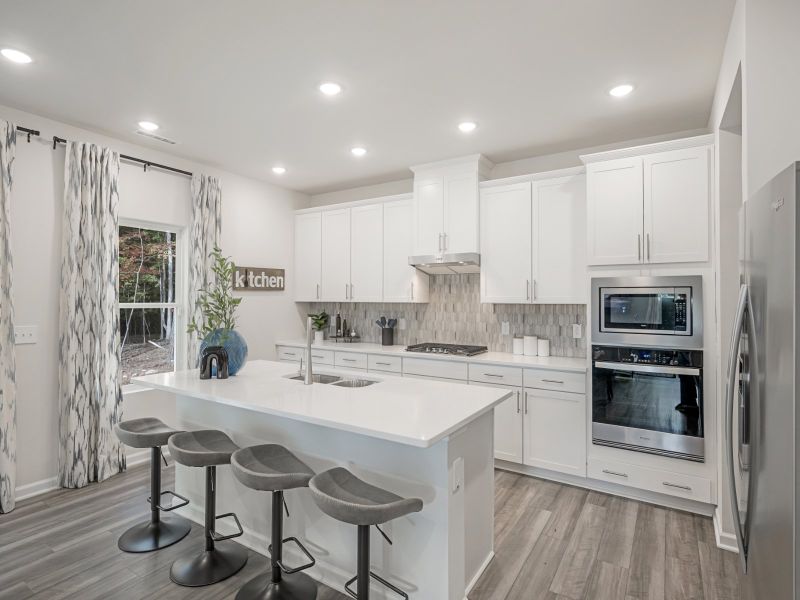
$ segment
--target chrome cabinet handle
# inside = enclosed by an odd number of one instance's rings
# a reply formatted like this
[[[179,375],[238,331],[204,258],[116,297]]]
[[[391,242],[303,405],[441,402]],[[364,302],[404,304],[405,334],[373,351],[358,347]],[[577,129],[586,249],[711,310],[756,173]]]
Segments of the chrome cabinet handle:
[[[391,366],[391,363],[385,362],[380,362],[376,361],[375,365],[387,366]]]
[[[517,409],[517,413],[518,415],[521,411],[520,395],[520,391],[518,390],[516,391]]]
[[[528,392],[527,389],[524,393],[524,414],[528,415]]]
[[[646,253],[647,261],[649,262],[651,258],[650,247],[650,235],[649,231],[646,235]]]
[[[297,356],[297,354],[293,352],[288,352],[284,351],[284,354],[288,356]]]
[[[440,253],[443,251],[443,242],[442,238],[443,234],[440,232],[438,235],[438,249]]]
[[[621,477],[626,478],[629,476],[625,473],[613,471],[611,470],[603,469],[602,472],[609,475]]]
[[[353,284],[350,284],[350,298],[351,300],[354,299],[354,288]]]
[[[340,359],[344,362],[358,362],[355,359],[345,358]]]
[[[526,300],[530,300],[530,280],[527,280],[526,278]]]
[[[487,377],[500,378],[504,378],[504,375],[500,374],[488,373],[483,373],[483,375]]]
[[[641,234],[637,234],[637,260],[640,261],[642,260],[641,243]]]
[[[319,299],[320,297],[320,285],[318,282],[316,285],[316,299]]]
[[[546,379],[542,379],[541,381],[547,383],[559,384],[563,385],[564,383],[564,381],[560,380]]]
[[[322,355],[312,355],[312,358],[317,359],[324,359],[324,356]]]
[[[448,247],[448,235],[447,233],[443,233],[444,245],[444,250],[446,251]]]
[[[675,488],[687,491],[691,491],[693,489],[689,486],[676,484],[665,481],[661,483],[663,484],[663,485],[668,487]]]

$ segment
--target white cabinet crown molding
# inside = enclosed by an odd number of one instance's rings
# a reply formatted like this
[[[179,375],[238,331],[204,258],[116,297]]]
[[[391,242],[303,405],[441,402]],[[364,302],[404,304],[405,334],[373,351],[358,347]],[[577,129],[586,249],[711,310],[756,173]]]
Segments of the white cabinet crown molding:
[[[582,155],[578,156],[584,164],[587,164],[617,159],[635,157],[672,150],[677,150],[715,144],[715,135],[710,133],[701,135],[654,143]]]
[[[352,208],[376,204],[382,204],[402,200],[408,200],[413,199],[413,193],[406,193],[379,197],[360,200],[341,203],[337,203],[295,210],[293,214],[298,215],[323,212],[333,210],[338,210],[348,208]]]
[[[410,169],[415,175],[422,174],[427,171],[436,170],[467,168],[476,169],[481,177],[487,177],[493,168],[494,163],[481,154],[475,154],[439,161],[411,166]]]
[[[508,177],[502,178],[485,180],[479,183],[480,190],[489,188],[518,183],[528,182],[580,175],[586,172],[585,166],[575,166],[566,168]]]

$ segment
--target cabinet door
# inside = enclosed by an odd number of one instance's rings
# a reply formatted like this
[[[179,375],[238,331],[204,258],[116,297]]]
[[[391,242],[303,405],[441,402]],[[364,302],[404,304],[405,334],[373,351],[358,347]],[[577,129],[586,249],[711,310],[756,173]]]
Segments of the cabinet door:
[[[523,464],[523,425],[522,402],[522,389],[515,387],[470,382],[470,385],[477,385],[489,387],[506,389],[512,392],[512,396],[494,408],[494,458],[519,464]]]
[[[444,229],[444,181],[442,177],[432,177],[415,180],[414,189],[414,222],[415,226],[414,255],[435,255],[441,252],[440,242]]]
[[[711,188],[709,163],[710,151],[709,147],[698,147],[654,154],[643,157],[644,173],[644,228],[645,234],[644,257],[647,262],[654,263],[708,261],[709,256],[709,213]]]
[[[413,230],[413,200],[401,200],[383,204],[383,296],[384,302],[428,302],[429,276],[408,265],[408,259],[414,253]]]
[[[532,466],[583,477],[586,477],[586,426],[587,418],[584,394],[578,394],[525,388],[524,393],[524,464]]]
[[[321,299],[327,301],[348,301],[350,294],[350,209],[322,211],[322,248]]]
[[[622,264],[636,264],[642,262],[643,199],[642,158],[635,157],[589,164],[587,168],[587,220],[588,264],[593,265]]]
[[[479,195],[477,174],[472,173],[448,175],[445,179],[445,204],[444,251],[449,253],[479,252]]]
[[[526,303],[531,301],[532,244],[531,227],[531,182],[525,182],[503,186],[486,188],[481,191],[480,219],[482,244],[483,250],[481,254],[481,301],[487,303]]]
[[[321,244],[321,213],[311,213],[295,215],[295,231],[294,242],[295,264],[295,301],[314,301],[320,299],[321,259],[322,255]]]
[[[351,274],[350,300],[361,302],[382,302],[383,293],[383,204],[370,205],[351,208],[351,250],[350,254]]]
[[[584,174],[533,182],[533,301],[539,303],[586,303],[586,183]]]

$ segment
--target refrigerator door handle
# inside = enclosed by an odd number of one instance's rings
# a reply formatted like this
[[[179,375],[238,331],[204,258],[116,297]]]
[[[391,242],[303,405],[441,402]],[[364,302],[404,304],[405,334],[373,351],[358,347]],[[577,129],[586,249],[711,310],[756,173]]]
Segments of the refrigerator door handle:
[[[735,383],[740,342],[749,301],[749,294],[747,285],[743,284],[740,290],[729,347],[729,355],[726,376],[725,401],[725,416],[727,444],[728,474],[728,483],[733,515],[735,535],[743,568],[746,573],[747,567],[747,550],[744,544],[744,534],[739,513],[739,500],[736,486],[735,459],[736,461],[735,451],[736,445],[734,440],[733,421],[733,413],[735,409]]]

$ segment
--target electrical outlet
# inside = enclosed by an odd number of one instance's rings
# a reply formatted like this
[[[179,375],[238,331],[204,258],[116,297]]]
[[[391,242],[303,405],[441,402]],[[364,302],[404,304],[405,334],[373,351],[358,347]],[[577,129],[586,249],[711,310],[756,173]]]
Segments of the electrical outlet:
[[[578,339],[582,337],[582,325],[580,324],[573,324],[572,327],[572,337]]]
[[[458,457],[453,462],[451,466],[451,493],[454,495],[463,489],[464,482],[464,461],[462,457]]]
[[[400,318],[398,322],[398,329],[401,330],[405,330],[406,328],[406,319],[404,318]]]
[[[15,342],[16,345],[29,344],[36,344],[38,341],[38,332],[36,326],[18,326],[14,328]]]
[[[501,334],[504,335],[509,335],[510,333],[510,326],[508,321],[503,321],[501,324]]]

